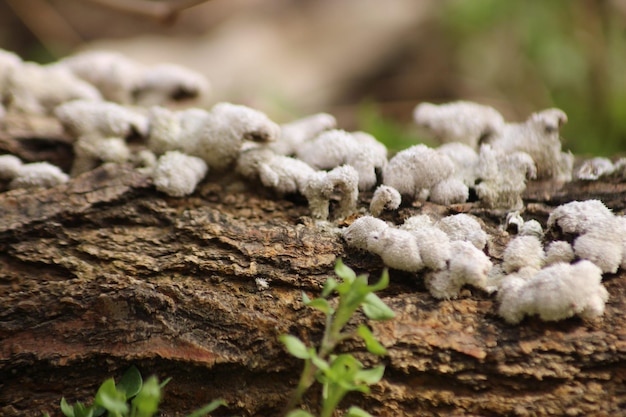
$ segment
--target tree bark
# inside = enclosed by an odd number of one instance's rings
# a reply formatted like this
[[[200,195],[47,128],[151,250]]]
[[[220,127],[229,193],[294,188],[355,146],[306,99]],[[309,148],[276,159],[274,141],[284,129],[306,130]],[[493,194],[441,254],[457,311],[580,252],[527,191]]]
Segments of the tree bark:
[[[279,197],[255,184],[247,184],[230,174],[211,174],[190,198],[169,198],[153,189],[150,179],[129,166],[105,165],[50,190],[1,190],[0,203],[0,414],[39,416],[43,410],[60,416],[59,401],[63,395],[69,402],[90,400],[101,382],[112,376],[118,378],[134,363],[145,376],[173,377],[165,389],[163,415],[180,416],[218,397],[229,404],[212,415],[277,416],[297,382],[302,363],[286,354],[277,337],[289,332],[312,344],[320,339],[324,317],[301,303],[302,291],[315,298],[339,257],[349,266],[378,280],[383,267],[379,258],[346,248],[335,228],[314,223],[308,215],[306,201],[299,197]],[[340,347],[370,365],[378,361],[386,365],[385,377],[366,395],[350,395],[343,404],[354,404],[380,416],[618,415],[626,410],[626,325],[624,315],[625,273],[603,276],[610,298],[603,318],[591,321],[574,318],[550,324],[531,317],[515,327],[498,318],[496,297],[474,289],[465,289],[457,300],[437,301],[426,291],[418,275],[392,270],[390,287],[378,295],[398,314],[393,321],[368,323],[389,352],[382,360],[370,357],[361,343],[350,341]],[[564,184],[531,183],[525,195],[525,218],[535,218],[544,224],[552,208],[569,200],[599,198],[617,213],[625,209],[626,184],[615,181]],[[0,150],[16,154],[27,160],[48,159],[66,167],[71,154],[69,142],[53,127],[44,134],[31,127],[19,129],[14,126],[0,136]],[[476,202],[447,207],[426,203],[402,208],[386,218],[398,223],[412,214],[425,213],[441,216],[464,211],[480,217],[492,237],[488,255],[497,263],[509,237],[500,227],[504,214],[481,209]],[[319,393],[312,392],[305,401],[314,407]],[[359,206],[366,206],[371,195],[363,193]],[[363,316],[356,316],[351,325],[367,321]],[[256,282],[258,278],[268,281],[268,289]]]

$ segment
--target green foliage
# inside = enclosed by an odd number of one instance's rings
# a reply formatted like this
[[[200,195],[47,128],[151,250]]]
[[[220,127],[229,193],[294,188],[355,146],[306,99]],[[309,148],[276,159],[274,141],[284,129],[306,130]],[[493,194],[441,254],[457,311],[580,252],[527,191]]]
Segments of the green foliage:
[[[117,385],[112,377],[102,383],[97,392],[92,405],[86,406],[79,401],[72,406],[62,397],[60,404],[61,411],[65,417],[97,417],[107,413],[107,417],[152,417],[157,413],[162,394],[162,390],[170,379],[160,383],[154,375],[144,381],[137,367],[133,366],[125,372]],[[225,403],[219,399],[206,405],[192,413],[187,417],[199,417],[207,415]]]
[[[320,407],[320,417],[330,417],[341,401],[348,393],[354,391],[368,393],[370,385],[377,383],[383,376],[384,366],[380,365],[370,369],[365,369],[362,363],[350,354],[335,354],[334,350],[340,342],[349,338],[359,337],[364,341],[367,349],[370,353],[381,356],[386,354],[386,350],[376,339],[367,326],[361,324],[355,332],[344,331],[345,326],[360,307],[370,320],[388,320],[396,315],[374,292],[386,288],[389,282],[389,275],[385,269],[378,284],[369,285],[366,274],[357,276],[353,270],[338,261],[334,271],[341,281],[331,278],[326,281],[320,297],[311,300],[306,294],[302,295],[304,304],[320,311],[326,316],[326,324],[324,334],[319,347],[310,347],[293,335],[282,335],[280,339],[290,354],[305,361],[304,368],[298,385],[287,408],[287,417],[314,417],[308,412],[294,408],[300,402],[305,392],[317,381],[322,385],[322,403]],[[368,412],[352,406],[345,415],[354,417],[369,416]],[[338,302],[335,308],[328,299],[332,293],[338,294]]]
[[[626,39],[623,35],[626,28],[626,21],[614,2],[575,2],[568,0],[473,0],[447,0],[440,9],[439,20],[448,38],[447,53],[453,54],[453,63],[459,79],[470,80],[469,91],[480,91],[480,95],[501,100],[505,97],[512,101],[518,115],[523,119],[530,112],[553,106],[563,109],[570,118],[562,131],[567,147],[575,152],[609,155],[626,148]]]

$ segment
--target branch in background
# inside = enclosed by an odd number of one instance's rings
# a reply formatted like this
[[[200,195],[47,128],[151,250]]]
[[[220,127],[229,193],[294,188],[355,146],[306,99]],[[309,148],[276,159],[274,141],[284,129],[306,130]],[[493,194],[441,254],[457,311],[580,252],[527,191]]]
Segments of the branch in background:
[[[84,40],[80,34],[76,32],[63,16],[57,11],[55,7],[45,0],[7,0],[6,2],[23,23],[47,50],[51,54],[56,57],[62,56],[72,49],[82,44]]]
[[[209,1],[211,0],[166,0],[162,1],[142,0],[86,0],[106,7],[126,13],[151,18],[168,23],[174,21],[180,12],[184,10]]]

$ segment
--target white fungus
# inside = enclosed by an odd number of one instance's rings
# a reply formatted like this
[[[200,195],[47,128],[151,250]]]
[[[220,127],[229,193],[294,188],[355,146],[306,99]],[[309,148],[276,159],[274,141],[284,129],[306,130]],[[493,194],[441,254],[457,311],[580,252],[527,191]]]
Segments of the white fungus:
[[[536,169],[532,158],[524,152],[504,152],[493,148],[488,145],[483,145],[480,150],[477,174],[478,181],[475,190],[482,204],[488,208],[493,209],[518,210],[523,207],[521,195],[526,188],[526,178],[536,178]]]
[[[533,114],[523,123],[508,123],[500,130],[499,134],[495,135],[487,141],[494,148],[506,154],[517,152],[523,152],[530,155],[536,166],[536,178],[541,179],[555,179],[563,181],[571,180],[573,165],[573,154],[561,152],[561,144],[559,130],[567,121],[567,117],[564,112],[558,109],[552,108]]]
[[[476,175],[479,158],[478,153],[471,147],[462,143],[456,142],[444,144],[436,148],[439,153],[446,155],[455,163],[455,178],[460,180],[469,187],[473,187],[476,179]]]
[[[264,113],[245,106],[228,103],[218,103],[212,107],[204,124],[200,126],[196,135],[192,135],[184,148],[185,152],[203,159],[213,169],[222,170],[235,161],[244,140],[248,140],[261,143],[276,141],[280,136],[280,127],[269,119]]]
[[[380,256],[384,264],[388,267],[404,271],[415,272],[422,270],[425,266],[420,255],[420,251],[415,238],[411,232],[390,227],[378,231],[373,231],[368,234],[367,239],[367,250]]]
[[[540,270],[544,264],[545,256],[542,243],[535,235],[527,235],[525,236],[519,236],[511,240],[506,247],[503,253],[503,262],[502,267],[506,273],[510,273],[515,272],[524,267],[528,267]]]
[[[263,146],[253,146],[242,151],[237,159],[236,171],[248,179],[259,179],[264,186],[272,189],[281,195],[300,192],[304,189],[309,177],[315,173],[314,169],[304,162],[297,159],[286,156],[275,154],[271,148]]]
[[[436,223],[436,226],[447,234],[451,241],[466,241],[472,243],[478,250],[483,250],[487,243],[487,234],[482,228],[479,222],[471,215],[462,213],[449,216],[443,218]]]
[[[465,202],[469,197],[469,188],[463,181],[457,178],[448,178],[438,183],[431,188],[429,196],[430,201],[437,203],[437,204],[448,205]]]
[[[410,217],[406,219],[402,225],[400,225],[400,229],[411,230],[417,230],[421,228],[427,227],[431,227],[435,224],[432,219],[429,215],[423,214],[418,214]]]
[[[47,162],[34,162],[36,163],[23,164],[19,169],[16,176],[12,180],[9,185],[9,188],[13,189],[22,188],[36,188],[40,187],[47,188],[53,187],[57,185],[65,183],[69,180],[69,176],[63,172],[60,168]]]
[[[587,319],[601,316],[604,312],[605,304],[608,299],[608,293],[601,283],[602,276],[600,268],[588,261],[581,261],[575,264],[557,263],[549,266],[539,271],[531,277],[526,279],[515,274],[505,277],[498,292],[498,298],[500,302],[499,313],[508,323],[517,324],[527,315],[539,315],[540,319],[546,321],[557,321],[577,315]]]
[[[450,259],[447,269],[427,273],[425,276],[425,283],[432,296],[438,299],[449,299],[457,297],[462,287],[467,284],[480,289],[485,289],[487,285],[487,277],[492,267],[492,263],[486,255],[469,242],[459,241],[453,241],[451,244],[451,251],[453,255]]]
[[[583,201],[575,201],[567,203],[556,208],[552,211],[548,219],[547,224],[548,228],[554,228],[558,227],[563,233],[580,234],[588,232],[601,225],[610,223],[614,217],[612,212],[600,200],[587,200]]]
[[[414,110],[414,121],[429,134],[442,143],[459,142],[476,149],[482,139],[500,131],[505,123],[501,114],[491,107],[465,101],[459,101],[440,105],[428,103],[421,103]]]
[[[8,154],[0,155],[0,180],[8,180],[13,178],[18,175],[19,171],[22,166],[22,161],[18,157]]]
[[[101,137],[114,137],[126,138],[133,135],[145,136],[148,132],[149,122],[146,116],[132,109],[110,102],[103,102],[84,100],[74,100],[55,107],[54,114],[68,133],[76,138],[86,134],[90,134]]]
[[[334,129],[337,124],[335,117],[326,113],[318,113],[281,125],[281,134],[279,139],[268,146],[275,152],[280,155],[293,155],[301,144],[316,137],[326,130]]]
[[[150,68],[146,68],[137,81],[132,92],[133,103],[137,105],[146,106],[157,105],[173,101],[180,101],[186,99],[192,99],[203,96],[207,93],[209,86],[208,82],[205,77],[198,73],[189,69],[175,64],[163,63]]]
[[[67,69],[80,78],[95,86],[106,100],[124,104],[130,104],[133,102],[132,93],[141,72],[140,66],[135,62],[119,53],[106,51],[88,51],[67,57],[55,64]]]
[[[184,150],[192,140],[192,136],[198,134],[198,132],[208,119],[208,114],[206,110],[197,108],[190,108],[178,111],[173,111],[163,107],[155,106],[148,110],[148,116],[150,129],[147,142],[148,148],[157,154],[161,154],[173,150]]]
[[[524,222],[520,230],[519,234],[523,236],[532,236],[536,237],[541,240],[544,236],[544,232],[542,226],[538,221],[534,219],[529,220]]]
[[[54,66],[42,66],[34,63],[26,62],[10,70],[5,83],[4,94],[8,109],[15,112],[37,115],[44,115],[51,114],[55,107],[68,101],[80,99],[95,101],[101,100],[101,96],[96,88],[76,77],[66,69]]]
[[[373,216],[379,216],[386,210],[396,210],[401,205],[401,195],[396,189],[385,185],[380,185],[375,191],[372,197],[369,208],[370,212]]]
[[[198,109],[190,109],[180,112],[173,112],[157,107],[150,110],[151,130],[148,141],[148,147],[156,153],[172,150],[178,150],[193,156],[201,157],[211,169],[221,171],[230,166],[237,158],[244,141],[248,140],[262,143],[274,141],[280,136],[280,127],[272,121],[263,113],[245,106],[228,103],[218,103],[208,112]]]
[[[384,221],[378,218],[371,216],[362,216],[357,219],[346,228],[342,230],[342,236],[346,243],[351,247],[363,250],[367,250],[367,238],[370,233],[381,232],[390,226]]]
[[[57,107],[54,112],[57,118],[68,133],[76,139],[74,146],[75,160],[74,158],[71,174],[75,176],[92,169],[102,162],[111,162],[120,163],[128,161],[132,155],[124,139],[137,135],[144,136],[148,134],[148,119],[142,114],[133,110],[114,103],[83,100],[75,100],[63,104]]]
[[[439,270],[444,269],[453,255],[451,242],[447,234],[441,230],[433,226],[426,226],[417,228],[407,227],[401,228],[401,230],[407,230],[412,233],[418,245],[420,255],[425,266],[432,270]]]
[[[123,104],[137,104],[144,105],[165,104],[170,101],[200,96],[208,90],[208,83],[202,75],[188,69],[172,64],[162,64],[152,67],[146,67],[116,52],[102,51],[87,51],[66,58],[58,62],[55,66],[70,71],[75,75],[96,87],[105,99]]]
[[[303,195],[307,198],[312,217],[321,220],[327,220],[329,216],[329,211],[330,201],[336,191],[340,196],[339,204],[335,213],[335,218],[344,218],[356,211],[356,207],[358,196],[358,184],[359,176],[356,170],[349,165],[342,165],[327,172],[323,171],[318,171],[307,177],[306,183],[301,191]]]
[[[328,130],[309,140],[303,142],[296,148],[296,156],[316,169],[331,169],[344,164],[352,166],[358,173],[359,190],[367,190],[376,186],[377,178],[376,172],[382,170],[387,161],[387,148],[370,135],[362,132],[349,133],[342,130]]]
[[[16,69],[22,65],[22,61],[20,57],[12,52],[0,49],[0,102],[4,102],[7,94],[7,85],[10,74]]]
[[[158,159],[153,175],[153,180],[157,190],[163,192],[172,197],[182,197],[193,193],[197,185],[204,177],[208,170],[206,163],[201,159],[176,151],[168,151]]]
[[[534,236],[541,240],[544,236],[543,229],[541,225],[538,221],[533,219],[524,222],[524,220],[518,211],[513,211],[508,213],[506,217],[506,230],[510,232],[524,236]]]
[[[597,157],[585,161],[576,172],[576,178],[580,180],[592,181],[597,180],[601,177],[611,175],[615,171],[615,167],[609,158]]]
[[[545,250],[545,265],[549,265],[561,262],[564,263],[571,263],[575,258],[575,254],[571,244],[566,241],[561,241],[557,240],[549,243]]]
[[[123,163],[128,161],[131,157],[131,153],[124,139],[117,137],[102,137],[92,134],[80,136],[74,144],[74,159],[70,175],[75,176],[93,169],[101,163],[109,162],[116,163]]]
[[[424,145],[415,145],[396,154],[383,169],[383,184],[395,188],[399,193],[412,199],[430,197],[431,201],[440,204],[448,204],[465,202],[469,193],[468,187],[459,179],[455,177],[456,168],[453,160],[446,155]]]
[[[622,263],[623,253],[623,242],[625,229],[601,229],[603,228],[580,235],[573,241],[573,248],[575,253],[579,258],[588,260],[599,266],[603,273],[616,273]]]
[[[574,201],[555,208],[548,218],[548,227],[561,232],[575,235],[573,246],[575,254],[578,258],[590,260],[601,268],[603,272],[615,273],[620,267],[626,265],[626,242],[624,238],[626,234],[626,223],[623,217],[616,217],[600,200],[589,200],[580,202]]]

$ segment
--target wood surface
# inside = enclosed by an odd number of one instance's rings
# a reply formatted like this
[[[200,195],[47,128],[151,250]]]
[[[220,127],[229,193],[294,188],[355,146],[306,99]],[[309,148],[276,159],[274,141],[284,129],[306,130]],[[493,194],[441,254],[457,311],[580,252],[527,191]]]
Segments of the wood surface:
[[[259,185],[245,182],[231,174],[210,174],[190,198],[170,198],[156,191],[149,178],[128,166],[104,165],[53,189],[10,191],[0,182],[0,415],[40,416],[43,410],[60,416],[59,399],[89,401],[104,378],[119,377],[133,364],[145,375],[173,378],[164,391],[163,416],[181,416],[214,399],[223,398],[230,405],[211,415],[277,416],[296,384],[302,363],[287,354],[277,338],[289,332],[312,344],[320,339],[324,317],[301,303],[302,291],[315,298],[339,257],[349,266],[378,280],[383,267],[379,258],[347,248],[336,231],[351,219],[333,226],[317,224],[309,216],[306,200],[297,196],[279,197]],[[626,277],[623,271],[603,277],[610,296],[604,317],[589,322],[576,318],[549,324],[532,317],[513,327],[498,317],[496,297],[468,287],[457,300],[438,301],[430,296],[418,275],[391,270],[391,285],[378,295],[398,314],[392,322],[368,323],[390,353],[382,359],[372,358],[360,342],[346,342],[340,349],[353,353],[369,366],[380,361],[386,365],[385,375],[368,396],[349,395],[343,405],[356,404],[377,416],[531,416],[556,415],[581,416],[626,415],[626,336],[625,305]],[[545,222],[552,208],[567,201],[599,198],[620,215],[624,210],[626,183],[613,179],[599,182],[533,183],[528,185],[523,216]],[[50,160],[67,170],[71,161],[71,143],[53,123],[11,120],[0,131],[0,153],[12,152],[27,161]],[[491,236],[488,253],[497,264],[510,237],[501,226],[505,214],[482,209],[477,202],[447,207],[427,203],[410,205],[384,217],[398,223],[412,214],[427,213],[439,217],[464,211],[478,216]],[[361,193],[359,207],[367,207],[371,193]],[[318,392],[306,396],[307,405],[316,404]],[[267,290],[256,282],[257,277],[268,281]],[[367,321],[359,314],[350,325]]]

